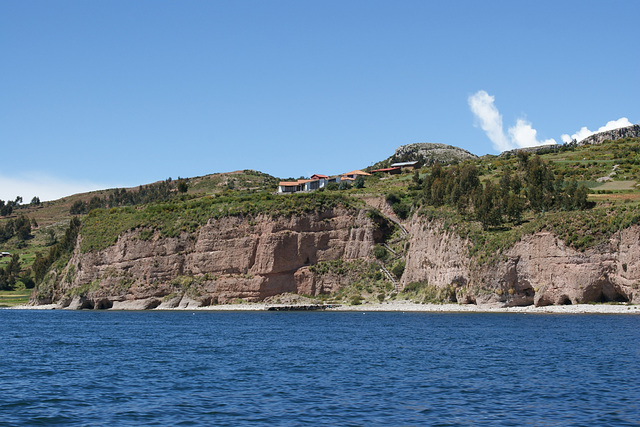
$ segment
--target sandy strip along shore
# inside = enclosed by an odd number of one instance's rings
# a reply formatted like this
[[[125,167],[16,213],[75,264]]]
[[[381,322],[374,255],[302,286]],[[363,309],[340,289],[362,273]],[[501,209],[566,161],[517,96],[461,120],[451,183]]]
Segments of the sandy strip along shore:
[[[640,314],[640,305],[614,304],[583,304],[537,307],[533,306],[517,307],[502,307],[494,305],[426,304],[421,304],[404,301],[394,301],[377,304],[347,305],[334,306],[323,310],[324,311],[375,312],[438,312],[501,313],[518,313],[533,314],[537,313],[556,314]],[[271,307],[286,306],[282,304],[248,303],[238,304],[220,305],[192,308],[178,309],[174,308],[166,310],[189,311],[263,311]],[[10,309],[49,310],[60,308],[53,304],[37,306],[17,306]]]

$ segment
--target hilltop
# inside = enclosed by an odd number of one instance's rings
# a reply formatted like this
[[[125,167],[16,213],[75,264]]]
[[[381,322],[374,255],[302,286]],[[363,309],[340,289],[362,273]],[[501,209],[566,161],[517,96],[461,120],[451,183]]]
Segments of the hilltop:
[[[422,165],[428,166],[436,162],[443,164],[447,164],[456,163],[477,158],[477,156],[463,149],[449,145],[437,143],[414,143],[401,146],[396,149],[394,154],[384,160],[378,162],[369,168],[369,170],[389,167],[391,164],[396,163],[414,161],[418,161]]]
[[[605,141],[613,141],[626,138],[640,138],[640,125],[634,125],[632,126],[615,129],[594,134],[578,142],[579,145],[584,145],[599,144]]]

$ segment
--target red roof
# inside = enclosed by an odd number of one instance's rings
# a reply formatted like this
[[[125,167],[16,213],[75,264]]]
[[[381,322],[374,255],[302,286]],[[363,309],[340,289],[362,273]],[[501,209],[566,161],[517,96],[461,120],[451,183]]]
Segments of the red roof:
[[[327,179],[328,177],[329,176],[319,174],[315,174],[310,177],[313,179]]]
[[[387,172],[395,170],[399,170],[401,168],[399,167],[388,167],[390,168],[385,168],[373,170],[371,170],[372,173],[377,172]]]
[[[360,175],[367,176],[371,174],[364,172],[360,170],[355,170],[350,172],[342,174],[342,176],[351,175]]]

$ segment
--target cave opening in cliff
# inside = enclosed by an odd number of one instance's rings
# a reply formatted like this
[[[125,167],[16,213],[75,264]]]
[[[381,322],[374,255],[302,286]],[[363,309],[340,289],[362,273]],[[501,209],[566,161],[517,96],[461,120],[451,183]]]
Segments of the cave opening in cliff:
[[[599,297],[595,302],[602,303],[615,302],[622,303],[626,303],[630,301],[627,296],[619,292],[612,286],[604,286],[602,291]]]
[[[562,296],[558,304],[561,305],[572,305],[572,303],[571,299],[567,296]]]
[[[95,305],[95,309],[103,310],[105,309],[109,309],[113,307],[113,302],[109,300],[102,300],[96,303]]]
[[[80,306],[80,309],[94,309],[94,305],[93,301],[89,300],[85,300]]]

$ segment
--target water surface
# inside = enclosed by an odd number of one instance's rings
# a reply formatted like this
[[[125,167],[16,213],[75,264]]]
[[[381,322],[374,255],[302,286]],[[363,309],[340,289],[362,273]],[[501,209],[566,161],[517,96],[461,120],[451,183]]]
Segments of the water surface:
[[[200,312],[38,311],[1,310],[0,424],[5,425],[213,425],[311,425],[639,425],[640,416],[640,316],[619,315],[548,315],[460,313],[257,312]]]

